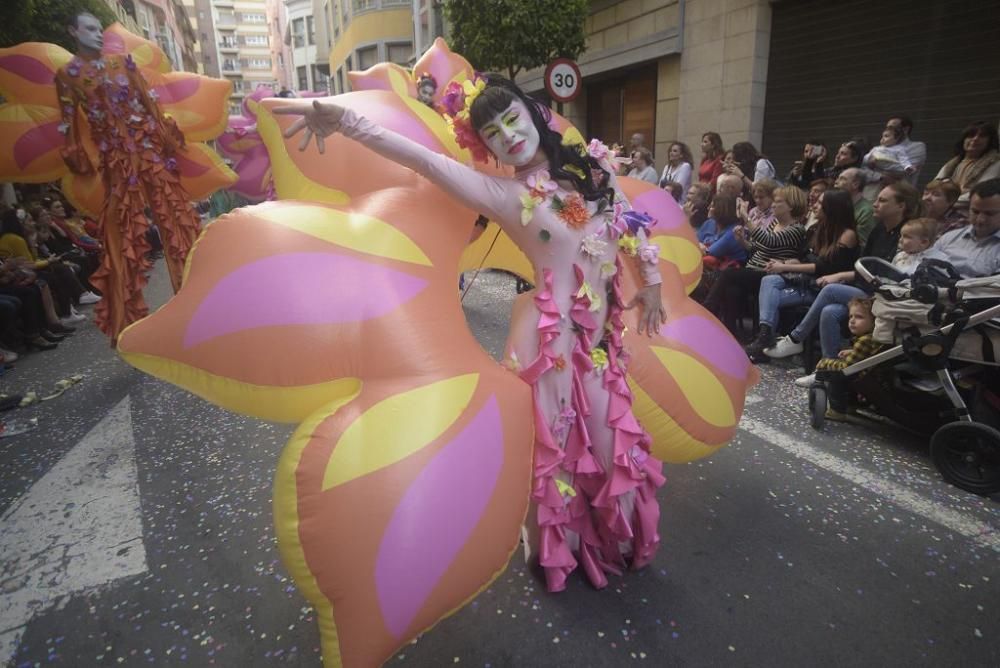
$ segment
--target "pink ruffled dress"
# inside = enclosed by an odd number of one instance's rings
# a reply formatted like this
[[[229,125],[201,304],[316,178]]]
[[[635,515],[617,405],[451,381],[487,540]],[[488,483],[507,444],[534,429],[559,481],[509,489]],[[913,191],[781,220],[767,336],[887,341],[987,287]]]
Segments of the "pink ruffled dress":
[[[641,218],[630,213],[628,202],[617,188],[611,167],[605,163],[617,195],[612,205],[587,202],[573,190],[549,178],[547,165],[508,178],[488,176],[373,123],[347,109],[338,130],[388,159],[414,169],[470,208],[496,221],[534,264],[537,289],[520,296],[514,307],[504,363],[533,388],[535,433],[532,502],[526,522],[526,547],[537,554],[551,592],[564,590],[567,576],[580,564],[595,587],[606,586],[608,573],[620,574],[629,565],[638,569],[651,562],[659,545],[657,489],[663,485],[662,463],[650,455],[650,439],[631,411],[632,395],[626,382],[620,248],[635,258],[646,285],[660,284],[654,245],[647,244]]]

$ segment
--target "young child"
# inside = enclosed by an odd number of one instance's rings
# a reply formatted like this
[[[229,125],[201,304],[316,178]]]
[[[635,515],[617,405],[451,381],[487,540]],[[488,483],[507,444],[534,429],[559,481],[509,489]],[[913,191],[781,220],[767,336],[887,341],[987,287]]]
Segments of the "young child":
[[[893,258],[892,265],[897,269],[909,275],[913,273],[923,259],[933,259],[948,260],[947,255],[932,246],[936,236],[937,221],[929,218],[917,218],[909,221],[902,226],[898,246],[899,251]]]
[[[883,346],[872,338],[875,321],[872,312],[873,298],[854,298],[848,304],[849,315],[848,328],[852,336],[852,347],[841,351],[836,359],[824,358],[817,363],[816,371],[840,370],[878,353]],[[826,415],[827,419],[845,422],[848,418],[848,395],[845,378],[841,377],[829,381],[829,405]]]
[[[903,138],[903,130],[896,125],[885,129],[882,134],[880,144],[870,150],[863,160],[863,165],[879,175],[893,174],[898,175],[902,173],[908,176],[913,173],[915,169],[904,147],[899,144]]]

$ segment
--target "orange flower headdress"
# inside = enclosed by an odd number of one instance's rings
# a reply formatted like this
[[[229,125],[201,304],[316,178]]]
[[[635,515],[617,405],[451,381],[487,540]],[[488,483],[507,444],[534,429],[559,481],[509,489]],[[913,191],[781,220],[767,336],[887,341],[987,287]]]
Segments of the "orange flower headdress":
[[[464,81],[461,85],[457,82],[450,82],[446,88],[442,98],[442,104],[449,127],[460,146],[467,149],[472,153],[475,160],[487,163],[490,153],[471,123],[470,111],[473,103],[486,87],[486,79],[477,73],[471,79]]]

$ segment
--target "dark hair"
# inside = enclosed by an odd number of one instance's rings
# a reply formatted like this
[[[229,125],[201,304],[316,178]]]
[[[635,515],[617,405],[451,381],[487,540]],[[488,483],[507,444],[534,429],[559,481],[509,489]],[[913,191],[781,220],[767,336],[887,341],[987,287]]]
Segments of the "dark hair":
[[[890,126],[886,125],[883,132],[890,132],[894,137],[897,141],[901,141],[905,138],[905,133],[902,126]]]
[[[983,198],[987,198],[1000,195],[1000,177],[987,180],[981,181],[974,186],[971,190],[970,197],[973,195]]]
[[[714,210],[713,217],[717,224],[718,229],[722,229],[727,228],[739,222],[739,219],[737,215],[736,198],[730,195],[716,194],[712,199],[711,206]]]
[[[842,146],[847,148],[855,158],[848,167],[861,167],[863,158],[867,151],[864,146],[860,141],[853,139],[843,143]]]
[[[662,187],[670,192],[675,201],[680,202],[681,197],[683,194],[683,187],[680,183],[674,182],[666,182]]]
[[[969,125],[964,129],[961,137],[957,142],[955,146],[955,157],[963,158],[965,154],[964,147],[964,140],[968,138],[981,134],[985,135],[988,140],[988,145],[985,152],[1000,150],[1000,139],[997,128],[994,124],[983,121],[979,121]]]
[[[80,10],[68,15],[65,22],[66,27],[79,28],[78,18],[82,16],[89,16],[100,22],[100,19],[90,12],[85,10]]]
[[[756,165],[762,156],[753,144],[749,142],[736,142],[731,148],[733,159],[747,178],[752,180],[756,170]]]
[[[675,146],[679,146],[682,156],[682,161],[694,166],[694,161],[693,156],[689,147],[685,143],[678,141],[671,141],[668,146],[668,154],[667,163],[669,163],[669,151]]]
[[[946,179],[933,179],[924,186],[924,192],[930,191],[939,190],[944,194],[950,205],[954,205],[961,195],[961,189],[957,184],[950,180]]]
[[[711,132],[706,132],[702,135],[702,139],[708,138],[712,146],[712,154],[710,157],[714,159],[725,154],[725,151],[721,137],[718,133],[710,131]]]
[[[21,237],[25,237],[24,229],[22,224],[17,215],[17,209],[9,209],[3,213],[0,219],[0,234],[14,234]]]
[[[526,94],[512,82],[499,74],[484,74],[487,84],[471,105],[470,111],[471,125],[477,132],[496,116],[504,111],[516,100],[525,105],[539,134],[540,148],[549,160],[549,172],[553,178],[572,183],[575,189],[589,202],[606,198],[610,204],[614,199],[614,191],[610,188],[600,188],[594,182],[591,169],[605,171],[595,158],[590,156],[581,144],[565,145],[561,134],[550,128],[551,110]]]
[[[811,245],[814,253],[822,258],[827,259],[836,251],[841,237],[846,230],[852,230],[856,228],[853,200],[848,192],[838,189],[829,189],[823,195],[821,206],[825,219],[816,225],[812,232]]]
[[[900,122],[900,127],[904,129],[907,136],[912,132],[914,126],[911,118],[906,114],[892,114],[888,117],[887,122],[897,118]]]

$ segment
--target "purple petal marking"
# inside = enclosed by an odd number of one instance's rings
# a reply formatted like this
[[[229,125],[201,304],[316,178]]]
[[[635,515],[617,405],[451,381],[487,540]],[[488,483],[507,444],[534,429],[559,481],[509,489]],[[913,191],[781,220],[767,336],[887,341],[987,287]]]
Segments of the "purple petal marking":
[[[414,297],[428,284],[425,280],[385,267],[338,253],[313,253],[301,252],[267,257],[238,268],[220,280],[199,305],[185,331],[184,346],[188,348],[213,338],[248,329],[272,326],[357,322],[382,316]]]
[[[490,500],[503,464],[503,431],[496,397],[490,397],[480,412],[461,433],[435,456],[413,482],[399,503],[384,533],[376,559],[375,571],[377,595],[387,629],[397,638],[402,638],[414,619],[477,525]]]
[[[159,86],[153,87],[159,97],[159,103],[166,104],[177,103],[189,97],[195,93],[199,87],[200,83],[198,77],[191,77],[175,81]]]
[[[653,229],[654,232],[675,228],[686,222],[682,209],[668,192],[658,188],[654,188],[639,195],[632,200],[632,208],[637,211],[644,212],[656,220],[656,225]]]
[[[13,155],[19,169],[25,170],[34,160],[63,145],[65,139],[58,129],[61,121],[54,121],[36,126],[25,132],[16,140],[13,149]]]
[[[740,347],[732,336],[719,325],[702,316],[687,316],[668,323],[661,331],[661,335],[679,342],[692,349],[727,375],[740,380],[745,379],[750,363],[746,354]]]
[[[0,68],[10,72],[33,83],[46,85],[54,83],[55,73],[47,66],[36,58],[25,55],[15,54],[0,57]]]

